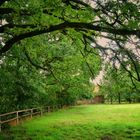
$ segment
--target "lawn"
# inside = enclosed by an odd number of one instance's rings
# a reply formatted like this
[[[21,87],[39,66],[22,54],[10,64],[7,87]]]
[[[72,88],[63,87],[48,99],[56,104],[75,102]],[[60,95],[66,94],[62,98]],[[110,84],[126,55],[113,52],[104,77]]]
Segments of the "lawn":
[[[140,140],[140,104],[133,104],[129,105],[86,105],[71,107],[68,109],[63,109],[59,111],[47,114],[46,114],[42,117],[35,118],[30,121],[26,121],[24,124],[14,127],[13,127],[8,131],[0,135],[0,140]]]

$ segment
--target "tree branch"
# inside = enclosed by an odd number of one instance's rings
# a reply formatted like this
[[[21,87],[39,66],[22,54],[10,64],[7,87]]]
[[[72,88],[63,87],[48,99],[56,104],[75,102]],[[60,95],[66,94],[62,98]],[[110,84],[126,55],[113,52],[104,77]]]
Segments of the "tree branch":
[[[0,8],[0,14],[9,14],[15,11],[13,10],[15,9],[10,8]]]
[[[80,52],[82,56],[83,57],[86,64],[91,74],[92,78],[96,77],[95,76],[94,73],[91,68],[85,57],[85,56],[81,50],[80,51]]]
[[[140,77],[138,67],[136,63],[136,62],[132,56],[132,52],[131,54],[128,50],[121,46],[121,44],[117,41],[116,40],[117,45],[124,51],[125,51],[128,57],[131,61],[133,65],[137,76],[137,80],[140,81]]]
[[[71,28],[78,29],[80,31],[82,29],[91,30],[96,31],[109,33],[119,35],[125,36],[128,35],[133,35],[140,36],[140,30],[136,30],[122,29],[117,29],[109,28],[93,25],[90,23],[74,22],[66,22],[62,23],[59,23],[61,24],[51,26],[49,27],[45,27],[40,29],[40,28],[30,32],[24,33],[22,33],[10,39],[6,42],[4,47],[0,49],[0,56],[3,53],[7,52],[12,46],[14,44],[26,38],[28,38],[38,35],[46,33],[55,31],[60,30],[62,30],[66,28]]]
[[[27,58],[27,59],[30,63],[32,65],[38,69],[41,69],[45,71],[49,72],[48,68],[44,67],[41,66],[34,63],[29,56],[29,55],[26,49],[25,48],[24,46],[24,52]]]
[[[13,24],[9,23],[11,24],[6,24],[0,27],[0,33],[4,33],[5,29],[8,28],[28,28],[28,27],[32,28],[36,28],[37,26],[33,24],[19,24],[21,25],[17,24]]]

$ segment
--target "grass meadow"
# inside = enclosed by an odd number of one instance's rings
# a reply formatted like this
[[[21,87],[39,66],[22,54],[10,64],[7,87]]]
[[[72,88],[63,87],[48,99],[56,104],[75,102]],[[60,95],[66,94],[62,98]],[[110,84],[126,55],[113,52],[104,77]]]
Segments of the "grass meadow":
[[[140,104],[129,104],[124,105],[83,105],[79,106],[71,107],[67,109],[63,109],[56,112],[45,114],[41,117],[33,118],[33,119],[29,121],[25,121],[24,123],[17,126],[13,127],[9,130],[1,133],[0,136],[0,140],[140,140]]]

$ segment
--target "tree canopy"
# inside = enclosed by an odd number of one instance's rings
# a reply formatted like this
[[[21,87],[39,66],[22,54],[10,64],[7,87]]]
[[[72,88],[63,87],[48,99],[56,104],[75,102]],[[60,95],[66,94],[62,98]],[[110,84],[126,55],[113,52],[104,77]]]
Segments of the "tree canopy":
[[[132,78],[136,80],[140,81],[139,68],[138,64],[139,62],[138,54],[134,52],[131,48],[138,50],[139,48],[140,28],[139,30],[140,5],[139,1],[134,1],[126,0],[128,1],[120,0],[115,0],[111,1],[109,0],[105,1],[97,0],[84,1],[74,0],[53,0],[55,1],[47,0],[31,0],[27,1],[21,0],[2,0],[0,3],[1,20],[5,20],[7,24],[3,24],[0,28],[1,36],[2,38],[0,50],[0,55],[4,54],[12,48],[16,44],[18,45],[21,41],[35,36],[44,34],[47,36],[54,37],[58,39],[65,35],[70,40],[75,41],[77,37],[82,39],[86,51],[87,47],[91,42],[95,44],[94,48],[102,51],[102,55],[107,53],[105,51],[109,50],[115,55],[112,55],[112,60],[115,59],[121,63],[126,71],[128,71]],[[107,48],[98,44],[97,39],[98,36],[107,38],[111,41],[108,42],[113,42],[115,46],[108,44]],[[123,59],[121,59],[125,57],[128,59],[136,74],[134,74],[128,69]],[[45,42],[49,42],[48,37]],[[76,36],[78,32],[80,36]],[[131,47],[124,47],[128,45]],[[73,30],[72,34],[69,33]]]
[[[119,69],[124,70],[123,78],[130,77],[131,82],[135,88],[140,80],[140,60],[139,56],[140,50],[140,4],[139,0],[131,1],[133,0],[52,0],[0,0],[0,18],[1,22],[0,29],[0,71],[1,77],[0,81],[1,105],[8,103],[8,106],[1,111],[14,109],[47,104],[70,104],[79,99],[92,97],[92,87],[89,82],[89,78],[94,79],[101,69],[103,65],[106,69],[106,64],[118,70]],[[115,80],[110,78],[108,79],[114,83],[114,91],[117,91],[115,86],[122,77],[116,76],[113,72],[111,76],[119,78]],[[117,89],[121,87],[123,85],[118,85]],[[119,74],[121,75],[122,70]],[[31,104],[28,105],[29,101]]]

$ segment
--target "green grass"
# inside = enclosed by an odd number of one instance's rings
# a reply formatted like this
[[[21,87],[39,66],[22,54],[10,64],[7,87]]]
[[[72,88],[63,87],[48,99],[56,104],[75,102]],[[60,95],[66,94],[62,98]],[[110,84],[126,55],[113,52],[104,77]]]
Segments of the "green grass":
[[[62,110],[55,112],[47,114],[40,118],[35,118],[31,121],[27,121],[23,124],[15,127],[12,127],[11,130],[4,133],[0,135],[0,140],[140,140],[140,104],[134,104],[130,105],[87,105],[72,107],[68,109]]]

